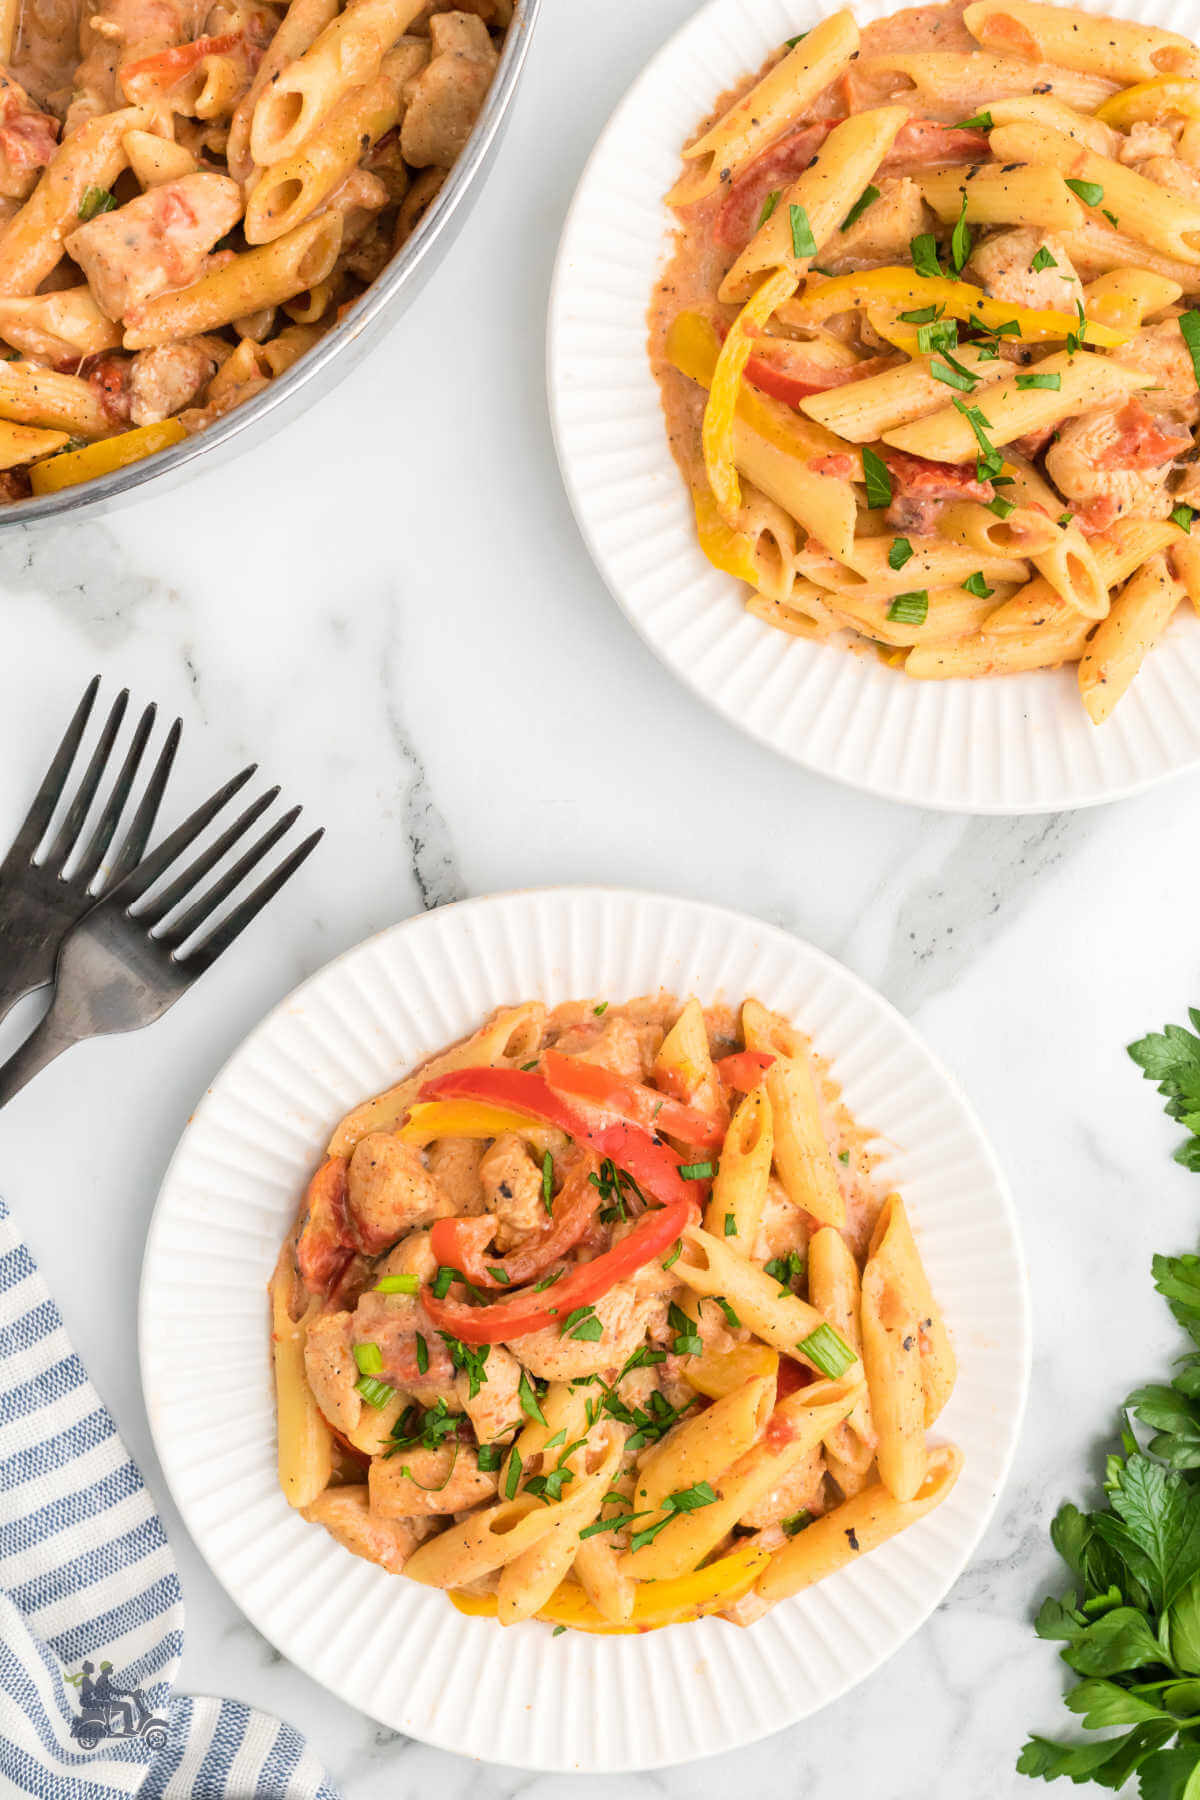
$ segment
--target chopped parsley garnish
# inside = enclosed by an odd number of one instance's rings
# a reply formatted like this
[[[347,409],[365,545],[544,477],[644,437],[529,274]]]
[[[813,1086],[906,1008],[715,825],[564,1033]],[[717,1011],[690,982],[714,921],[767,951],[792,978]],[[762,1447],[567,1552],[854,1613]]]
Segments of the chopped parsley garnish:
[[[842,232],[847,231],[862,215],[867,209],[880,195],[880,190],[873,185],[868,185],[849,211],[840,228]]]
[[[1056,391],[1061,390],[1061,375],[1057,372],[1046,372],[1033,371],[1016,374],[1016,386],[1018,390],[1042,389]]]
[[[785,47],[789,50],[793,48],[809,35],[808,30],[785,40]]]
[[[777,189],[771,191],[765,199],[757,222],[756,229],[761,228],[772,216],[778,204],[782,190]]]
[[[995,590],[987,586],[984,576],[981,571],[977,571],[965,579],[962,584],[964,590],[981,599],[989,598]]]
[[[978,384],[978,378],[956,359],[947,352],[943,352],[941,357],[934,357],[931,362],[929,372],[933,378],[961,392],[972,392]]]
[[[1071,178],[1066,178],[1066,185],[1084,204],[1090,207],[1099,207],[1104,195],[1104,190],[1101,184],[1086,180]]]
[[[514,1446],[511,1452],[504,1487],[505,1498],[511,1501],[516,1495],[520,1482],[522,1471],[522,1460],[519,1450]]]
[[[1039,273],[1045,270],[1059,267],[1057,261],[1046,246],[1042,245],[1034,255],[1029,266],[1031,272]]]
[[[786,1291],[791,1291],[792,1282],[802,1277],[805,1271],[806,1263],[802,1253],[794,1249],[785,1257],[775,1257],[764,1265],[765,1272],[778,1282]]]
[[[1179,327],[1190,356],[1197,382],[1200,386],[1200,310],[1192,309],[1183,313],[1179,319]]]
[[[497,1444],[487,1444],[479,1446],[477,1454],[477,1465],[482,1472],[497,1472],[502,1465],[504,1454],[503,1447]]]
[[[545,1276],[534,1285],[532,1291],[536,1293],[544,1291],[561,1279],[565,1272],[565,1266],[560,1268]]]
[[[910,249],[914,270],[919,275],[931,278],[943,278],[944,272],[938,258],[937,241],[933,234],[918,234],[911,240]]]
[[[954,227],[951,240],[951,259],[954,270],[960,272],[968,259],[971,251],[972,241],[972,232],[966,221],[968,196],[964,188],[963,192],[959,217]]]
[[[930,305],[930,306],[901,313],[897,315],[900,322],[918,325],[928,324],[942,317],[944,309],[940,306]]]
[[[1082,301],[1076,301],[1076,309],[1078,330],[1067,334],[1066,343],[1067,353],[1074,354],[1086,340],[1088,322],[1086,318]]]
[[[599,1341],[603,1335],[603,1322],[596,1313],[593,1305],[588,1304],[573,1309],[563,1322],[560,1331],[561,1337],[592,1342]]]
[[[383,1455],[388,1458],[400,1451],[419,1447],[428,1450],[438,1450],[447,1438],[453,1436],[466,1421],[463,1414],[451,1412],[444,1397],[439,1397],[431,1407],[423,1408],[415,1403],[409,1405],[392,1427],[389,1444]],[[479,1467],[484,1467],[484,1450],[479,1451]],[[499,1467],[500,1453],[497,1449],[495,1462],[491,1467]]]
[[[991,502],[984,502],[990,512],[1001,519],[1007,518],[1015,509],[1014,503],[1001,496],[996,496]]]
[[[554,1470],[526,1478],[525,1491],[541,1499],[547,1504],[559,1502],[562,1498],[562,1492],[565,1485],[575,1479],[574,1472],[560,1464]]]
[[[547,1149],[543,1156],[542,1167],[542,1196],[544,1205],[547,1212],[552,1212],[553,1175],[554,1169],[552,1153]]]
[[[1101,208],[1103,216],[1107,219],[1114,229],[1119,229],[1119,220],[1110,210]]]
[[[399,1273],[381,1277],[373,1291],[385,1293],[417,1294],[420,1285],[418,1277],[411,1273]]]
[[[794,1536],[813,1522],[813,1515],[806,1509],[802,1508],[782,1520],[781,1527],[788,1537]]]
[[[892,600],[887,612],[887,619],[891,622],[916,625],[925,623],[928,613],[929,599],[927,590],[916,590],[898,595]]]
[[[86,222],[101,214],[106,213],[117,208],[118,203],[114,195],[108,189],[90,184],[84,191],[79,206],[77,215],[80,220]]]
[[[950,129],[976,129],[989,132],[995,127],[991,112],[985,109],[965,120]]]
[[[729,1237],[737,1234],[737,1230],[736,1218],[734,1212],[727,1212],[724,1216],[724,1236]]]
[[[919,325],[917,335],[919,352],[924,353],[941,350],[951,350],[957,347],[958,339],[957,319],[941,319]]]
[[[729,1326],[733,1329],[738,1329],[741,1325],[740,1319],[732,1305],[722,1296],[714,1296],[717,1305],[721,1310]]]
[[[977,477],[981,482],[1001,473],[1003,468],[1003,457],[986,436],[986,429],[991,424],[979,407],[966,405],[956,398],[952,403],[967,421],[978,443],[980,453],[977,460]]]
[[[673,1301],[668,1309],[668,1323],[670,1330],[676,1334],[672,1347],[676,1355],[701,1355],[703,1350],[702,1341],[696,1330],[695,1322]]]
[[[497,1266],[487,1266],[487,1271],[498,1284],[502,1286],[507,1286],[511,1284],[511,1277],[508,1272]]]
[[[671,1252],[669,1256],[663,1260],[661,1265],[664,1271],[669,1270],[678,1259],[682,1250],[682,1238],[676,1240]]]
[[[816,256],[817,247],[805,207],[790,203],[788,210],[793,254],[798,261]]]
[[[490,1345],[472,1346],[462,1342],[451,1334],[442,1331],[438,1333],[448,1347],[455,1369],[466,1374],[468,1379],[469,1398],[474,1398],[488,1379],[485,1371]]]
[[[630,1542],[631,1551],[636,1551],[652,1542],[672,1519],[682,1513],[693,1511],[716,1502],[719,1496],[705,1479],[696,1483],[690,1488],[667,1495],[663,1502],[663,1515],[650,1526],[632,1535]]]
[[[429,1360],[428,1349],[425,1337],[419,1333],[415,1335],[415,1353],[418,1372],[422,1374],[428,1372]]]
[[[605,1159],[601,1164],[599,1174],[592,1172],[587,1179],[598,1190],[602,1204],[598,1216],[601,1223],[610,1223],[627,1220],[628,1216],[627,1203],[631,1198],[645,1206],[645,1198],[637,1184],[629,1175],[619,1169],[611,1159]]]
[[[608,1008],[609,1003],[606,1001],[596,1005],[593,1009],[594,1015],[598,1017],[603,1015]]]
[[[1195,510],[1189,505],[1180,502],[1172,511],[1169,519],[1185,532],[1190,534],[1192,522],[1195,516]]]
[[[887,560],[889,567],[894,571],[901,569],[911,558],[914,553],[910,540],[906,537],[896,537],[889,548]]]
[[[824,1322],[807,1337],[798,1343],[797,1347],[819,1371],[829,1378],[837,1379],[858,1360],[855,1353],[836,1330]]]
[[[522,1411],[526,1417],[545,1426],[547,1422],[536,1391],[527,1370],[522,1368],[518,1389],[518,1400]]]
[[[890,506],[892,498],[892,487],[890,475],[886,463],[868,445],[862,448],[862,463],[868,506],[873,508]],[[1200,312],[1196,316],[1200,322]]]

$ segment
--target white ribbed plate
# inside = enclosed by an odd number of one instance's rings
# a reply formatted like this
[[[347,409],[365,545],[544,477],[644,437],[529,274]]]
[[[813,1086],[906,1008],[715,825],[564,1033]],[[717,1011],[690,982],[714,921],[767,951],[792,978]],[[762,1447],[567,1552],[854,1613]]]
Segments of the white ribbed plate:
[[[671,241],[671,217],[660,199],[676,178],[681,147],[721,92],[786,39],[824,16],[809,0],[711,0],[663,47],[619,106],[593,152],[568,215],[551,289],[548,346],[550,408],[562,473],[582,534],[609,589],[652,649],[699,696],[762,742],[814,770],[882,795],[927,806],[989,814],[1069,809],[1128,794],[1200,762],[1200,621],[1184,608],[1104,727],[1092,726],[1078,698],[1074,668],[987,680],[918,683],[867,655],[787,636],[745,613],[743,585],[713,569],[697,546],[690,499],[670,451],[646,348],[650,294]],[[1196,33],[1200,9],[1159,0],[1127,0],[1116,6],[1079,0],[1086,9]],[[865,0],[854,9],[861,25],[897,9],[891,0]]]
[[[430,1743],[490,1761],[544,1769],[595,1771],[646,1768],[731,1749],[816,1711],[862,1679],[919,1627],[956,1578],[988,1521],[1011,1457],[1028,1381],[1030,1345],[1026,1280],[1013,1210],[995,1163],[962,1096],[899,1015],[840,965],[782,931],[705,904],[629,892],[564,888],[465,902],[396,925],[330,964],[278,1007],[236,1052],[197,1109],[170,1164],[149,1235],[139,1303],[143,1391],[157,1450],[180,1511],[211,1567],[255,1625],[304,1671],[387,1726]],[[967,1467],[949,1501],[897,1541],[743,1631],[716,1619],[633,1638],[559,1636],[535,1621],[510,1630],[456,1613],[442,1595],[365,1564],[288,1509],[276,1484],[265,1286],[304,1184],[339,1116],[507,1001],[597,996],[619,1001],[658,987],[734,1002],[750,992],[797,1020],[829,1058],[856,1117],[880,1131],[887,1178],[902,1189],[961,1360],[960,1384],[937,1432],[962,1444]]]

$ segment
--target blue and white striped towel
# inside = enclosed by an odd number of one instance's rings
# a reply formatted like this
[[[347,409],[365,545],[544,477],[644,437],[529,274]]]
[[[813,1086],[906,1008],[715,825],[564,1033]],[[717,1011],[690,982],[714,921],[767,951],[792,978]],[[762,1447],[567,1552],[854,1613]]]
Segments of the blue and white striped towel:
[[[293,1728],[239,1702],[172,1694],[183,1642],[183,1603],[174,1558],[145,1485],[67,1337],[60,1315],[4,1204],[0,1200],[0,1795],[29,1794],[48,1800],[338,1800],[315,1757]]]

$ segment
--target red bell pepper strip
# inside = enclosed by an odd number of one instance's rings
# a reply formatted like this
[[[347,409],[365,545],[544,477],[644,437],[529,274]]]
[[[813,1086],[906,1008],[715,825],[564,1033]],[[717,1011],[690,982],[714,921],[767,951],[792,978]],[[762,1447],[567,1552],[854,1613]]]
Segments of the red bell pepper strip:
[[[761,1082],[762,1078],[776,1059],[772,1054],[745,1050],[719,1059],[714,1065],[721,1080],[726,1086],[747,1094]]]
[[[744,377],[761,391],[792,406],[813,395],[884,372],[895,365],[898,359],[889,355],[862,360],[855,364],[834,367],[788,358],[790,366],[782,366],[761,355],[753,355],[748,359]]]
[[[707,1148],[718,1146],[723,1141],[724,1125],[719,1118],[665,1095],[641,1083],[627,1081],[602,1066],[549,1049],[541,1056],[541,1071],[550,1087],[558,1093],[590,1102],[650,1131],[664,1134],[689,1144]]]
[[[343,1157],[329,1157],[318,1168],[306,1191],[304,1220],[297,1240],[296,1255],[298,1268],[307,1289],[314,1294],[329,1294],[354,1256],[347,1209],[347,1160]]]
[[[597,1187],[589,1180],[592,1159],[588,1158],[571,1171],[555,1201],[552,1215],[545,1230],[505,1256],[491,1255],[480,1249],[474,1219],[441,1218],[431,1228],[430,1248],[439,1265],[461,1272],[475,1286],[484,1289],[506,1289],[531,1280],[569,1252],[586,1232],[601,1201]]]
[[[496,1105],[553,1125],[580,1141],[587,1142],[631,1176],[645,1194],[665,1205],[683,1200],[700,1205],[703,1191],[698,1183],[683,1180],[679,1175],[680,1159],[666,1145],[638,1126],[619,1121],[608,1125],[594,1125],[566,1099],[554,1092],[539,1072],[483,1067],[450,1071],[423,1084],[418,1097],[423,1100],[468,1099]]]
[[[582,1263],[540,1293],[530,1289],[507,1300],[484,1306],[474,1306],[450,1299],[438,1299],[430,1286],[422,1289],[422,1304],[436,1328],[468,1344],[489,1344],[511,1340],[564,1321],[574,1309],[594,1303],[615,1284],[667,1250],[696,1213],[690,1196],[643,1214],[630,1234],[614,1247],[589,1262]]]
[[[240,30],[200,38],[165,49],[124,65],[120,70],[120,85],[128,98],[140,100],[152,97],[153,92],[166,90],[192,71],[208,55],[222,55],[234,50],[244,39],[246,34]]]

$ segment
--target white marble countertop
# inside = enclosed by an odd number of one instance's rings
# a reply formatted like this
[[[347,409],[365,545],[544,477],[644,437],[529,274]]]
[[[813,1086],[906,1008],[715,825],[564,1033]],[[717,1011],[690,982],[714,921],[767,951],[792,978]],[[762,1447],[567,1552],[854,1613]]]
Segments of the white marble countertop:
[[[186,736],[170,803],[181,811],[251,756],[329,831],[324,844],[270,915],[152,1032],[79,1047],[0,1114],[0,1178],[84,1358],[165,1510],[189,1609],[183,1685],[262,1704],[306,1730],[348,1799],[576,1794],[714,1800],[732,1789],[828,1800],[959,1800],[1035,1792],[1011,1772],[1025,1729],[1061,1730],[1059,1664],[1032,1636],[1030,1612],[1056,1570],[1044,1528],[1061,1497],[1086,1493],[1126,1386],[1162,1367],[1175,1335],[1148,1277],[1151,1252],[1194,1248],[1200,1184],[1168,1160],[1175,1134],[1123,1047],[1196,1001],[1197,776],[1097,812],[1010,821],[924,815],[840,789],[786,765],[718,721],[662,671],[626,625],[587,561],[557,478],[543,391],[543,319],[554,246],[578,171],[611,106],[694,0],[548,0],[518,108],[483,199],[433,283],[392,335],[342,387],[256,452],[107,520],[0,534],[7,673],[0,731],[0,840],[14,830],[72,703],[93,671],[183,714]],[[616,883],[707,896],[792,929],[845,961],[901,1008],[965,1084],[1008,1171],[1023,1222],[1036,1306],[1036,1364],[1030,1409],[1013,1478],[973,1564],[919,1638],[864,1686],[820,1717],[737,1755],[632,1779],[539,1777],[469,1763],[387,1733],[320,1690],[259,1638],[201,1563],[162,1487],[139,1394],[134,1306],[144,1234],[167,1158],[195,1100],[242,1035],[298,980],[367,934],[426,905],[515,886],[562,882]],[[0,1034],[4,1053],[35,1013],[29,1002]]]

